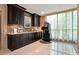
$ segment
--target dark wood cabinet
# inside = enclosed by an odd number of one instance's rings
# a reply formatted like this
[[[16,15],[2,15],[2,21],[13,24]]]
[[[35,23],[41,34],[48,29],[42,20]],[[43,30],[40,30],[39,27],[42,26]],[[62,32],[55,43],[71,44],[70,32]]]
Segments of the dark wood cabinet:
[[[15,17],[16,21],[17,22],[13,22],[16,24],[24,25],[24,12],[20,10],[17,10],[16,13],[16,19]]]
[[[8,24],[17,24],[24,25],[24,22],[23,24],[24,20],[24,11],[25,9],[15,4],[9,4],[7,5],[8,7]]]
[[[6,5],[8,6],[8,24],[17,24],[25,26],[24,25],[24,15],[27,14],[31,15],[32,17],[32,21],[31,22],[32,26],[40,26],[40,16],[39,15],[34,13],[35,14],[28,13],[30,12],[25,11],[26,9],[18,5],[14,4],[10,4]]]
[[[40,16],[37,14],[32,14],[32,26],[40,26]]]
[[[20,34],[12,35],[8,34],[8,49],[12,50],[11,51],[15,50],[24,46],[32,43],[40,39],[41,39],[41,34],[40,36],[41,32],[32,32],[34,33],[30,33]]]
[[[34,32],[34,40],[42,39],[42,32]]]
[[[28,44],[29,44],[28,39],[28,34],[17,34],[15,35],[8,35],[8,48],[12,51],[22,47]]]
[[[12,51],[20,47],[17,45],[19,45],[18,41],[19,43],[18,39],[19,41],[19,37],[16,36],[18,35],[8,35],[8,48]]]

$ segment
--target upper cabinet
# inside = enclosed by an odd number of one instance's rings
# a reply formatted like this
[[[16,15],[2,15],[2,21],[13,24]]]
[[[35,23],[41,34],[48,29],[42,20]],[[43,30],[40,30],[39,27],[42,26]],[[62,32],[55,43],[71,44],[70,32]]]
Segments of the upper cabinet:
[[[40,26],[40,16],[39,15],[34,13],[33,15],[32,13],[32,26]]]
[[[18,5],[14,4],[10,4],[6,5],[8,6],[8,24],[17,24],[24,25],[24,14],[25,8],[22,7]]]
[[[9,4],[7,5],[8,7],[8,24],[16,24],[21,25],[25,27],[30,27],[31,25],[34,26],[40,26],[40,16],[39,15],[34,13],[35,14],[28,13],[30,12],[25,11],[26,9],[16,4]]]

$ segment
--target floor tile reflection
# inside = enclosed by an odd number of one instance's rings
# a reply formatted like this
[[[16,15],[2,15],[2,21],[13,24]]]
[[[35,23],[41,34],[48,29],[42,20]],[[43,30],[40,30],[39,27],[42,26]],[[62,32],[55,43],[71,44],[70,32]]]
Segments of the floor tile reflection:
[[[59,42],[52,42],[51,45],[52,46],[50,52],[51,55],[76,55],[76,49],[75,51],[76,44],[72,43]]]

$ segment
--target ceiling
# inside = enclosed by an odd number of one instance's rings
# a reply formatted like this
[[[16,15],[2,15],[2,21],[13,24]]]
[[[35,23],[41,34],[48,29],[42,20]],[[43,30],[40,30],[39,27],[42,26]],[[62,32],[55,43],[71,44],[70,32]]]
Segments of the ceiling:
[[[73,8],[76,8],[78,6],[75,4],[18,4],[21,6],[27,9],[25,10],[31,13],[36,13],[42,16],[43,15],[51,13],[65,10]]]

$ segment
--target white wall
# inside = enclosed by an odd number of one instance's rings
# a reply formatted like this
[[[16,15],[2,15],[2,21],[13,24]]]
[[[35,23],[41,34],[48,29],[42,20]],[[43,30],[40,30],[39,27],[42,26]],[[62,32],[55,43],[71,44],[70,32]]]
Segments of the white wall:
[[[69,9],[76,8],[78,6],[75,4],[20,4],[18,5],[22,6],[27,9],[28,12],[32,13],[36,13],[42,16],[46,15],[47,14],[51,14],[52,13],[61,11]],[[44,14],[42,12],[43,10]]]
[[[7,47],[7,5],[5,4],[0,4],[1,17],[1,49],[6,49]]]

